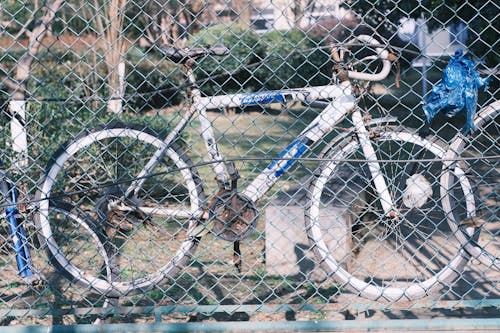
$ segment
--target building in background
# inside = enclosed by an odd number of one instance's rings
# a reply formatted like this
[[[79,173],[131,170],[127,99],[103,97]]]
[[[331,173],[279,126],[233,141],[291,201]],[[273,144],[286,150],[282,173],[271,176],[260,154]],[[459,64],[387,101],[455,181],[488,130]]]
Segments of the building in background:
[[[253,2],[254,9],[251,16],[251,23],[255,30],[260,33],[272,30],[285,30],[295,28],[306,28],[321,19],[332,18],[340,19],[354,14],[351,11],[340,6],[343,0],[321,0],[317,1],[307,0],[271,0],[269,1],[262,0]]]

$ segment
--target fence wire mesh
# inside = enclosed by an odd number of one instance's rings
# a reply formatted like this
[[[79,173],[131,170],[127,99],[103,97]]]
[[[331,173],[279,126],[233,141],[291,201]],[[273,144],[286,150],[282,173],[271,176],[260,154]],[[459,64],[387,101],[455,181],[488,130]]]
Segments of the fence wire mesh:
[[[23,2],[7,0],[0,4],[0,65],[2,80],[2,207],[5,211],[0,233],[0,314],[3,324],[81,324],[97,322],[278,321],[455,317],[499,316],[498,180],[500,90],[498,78],[499,4],[494,1],[353,1],[339,0],[308,1],[264,0],[234,1],[58,0]],[[481,77],[489,77],[489,89],[479,90],[474,133],[459,134],[466,121],[465,110],[451,119],[441,112],[428,125],[422,106],[441,77],[446,64],[459,48],[474,61]],[[375,74],[383,70],[378,59],[388,51],[393,55],[390,74],[381,81],[351,80],[353,100],[345,84],[335,91],[345,70]],[[211,51],[193,62],[189,50],[202,47]],[[357,36],[375,37],[376,52]],[[357,104],[341,115],[331,109],[344,110],[346,98]]]

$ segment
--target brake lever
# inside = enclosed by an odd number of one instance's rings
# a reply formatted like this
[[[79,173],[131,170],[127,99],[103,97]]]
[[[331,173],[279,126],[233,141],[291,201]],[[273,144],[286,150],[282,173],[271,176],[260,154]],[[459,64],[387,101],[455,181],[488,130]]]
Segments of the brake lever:
[[[331,56],[334,63],[333,67],[333,71],[337,73],[337,76],[340,82],[344,82],[349,80],[349,78],[347,72],[344,68],[344,63],[342,58],[341,58],[337,47],[332,45],[331,52]]]

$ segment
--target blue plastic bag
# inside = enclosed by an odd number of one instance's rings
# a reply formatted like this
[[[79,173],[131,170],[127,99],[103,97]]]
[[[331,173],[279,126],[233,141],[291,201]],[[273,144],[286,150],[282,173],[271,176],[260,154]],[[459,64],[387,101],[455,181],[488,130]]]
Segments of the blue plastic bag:
[[[474,119],[477,102],[477,94],[478,88],[483,86],[487,89],[488,78],[481,78],[475,68],[475,63],[471,60],[464,56],[462,51],[458,50],[446,66],[441,82],[434,86],[430,96],[423,107],[427,120],[428,125],[436,114],[441,111],[448,117],[454,116],[465,108],[466,112],[466,122],[461,131],[465,134],[469,134],[474,128]]]

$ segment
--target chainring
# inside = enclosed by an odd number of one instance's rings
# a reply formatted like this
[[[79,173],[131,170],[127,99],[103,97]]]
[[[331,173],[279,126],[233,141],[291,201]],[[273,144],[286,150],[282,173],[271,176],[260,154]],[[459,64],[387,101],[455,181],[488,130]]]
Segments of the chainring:
[[[212,232],[219,238],[228,241],[234,242],[242,240],[248,237],[255,229],[257,222],[257,209],[252,201],[236,191],[222,191],[216,195],[209,208],[209,218],[213,225]]]

